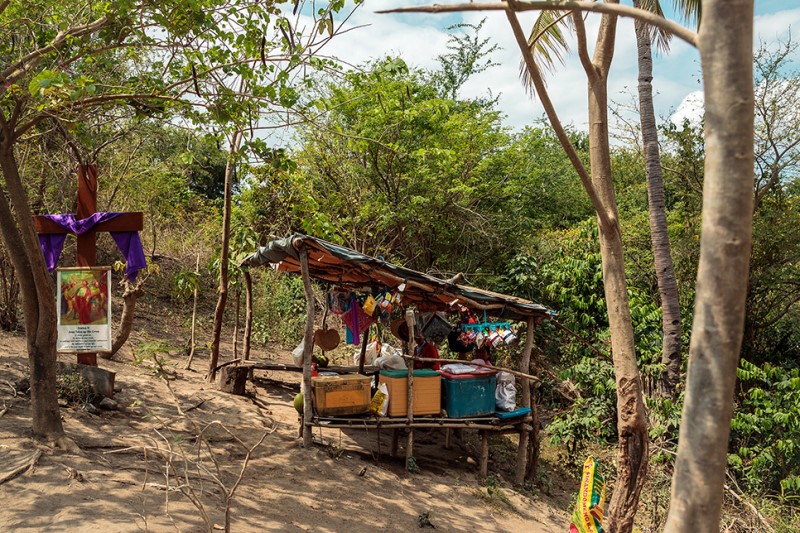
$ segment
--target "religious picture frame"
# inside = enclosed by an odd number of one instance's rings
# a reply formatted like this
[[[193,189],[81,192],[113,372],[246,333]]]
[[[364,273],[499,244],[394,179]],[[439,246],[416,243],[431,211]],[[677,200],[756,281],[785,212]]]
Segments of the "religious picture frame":
[[[111,321],[111,267],[61,267],[56,269],[57,327],[58,332],[57,352],[80,353],[110,353],[112,348]]]

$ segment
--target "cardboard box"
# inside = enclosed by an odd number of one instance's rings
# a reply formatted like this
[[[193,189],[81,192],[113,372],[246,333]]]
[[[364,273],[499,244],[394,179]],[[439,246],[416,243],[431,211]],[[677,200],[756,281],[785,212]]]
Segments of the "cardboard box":
[[[414,373],[413,387],[414,391],[413,415],[438,415],[441,410],[441,378],[438,372],[428,369],[416,369]],[[392,417],[406,417],[408,410],[408,370],[381,370],[378,383],[386,383],[389,393],[389,404],[387,416]]]
[[[364,414],[368,412],[371,399],[370,377],[358,374],[350,374],[337,376],[313,376],[311,382],[312,386],[314,407],[318,416],[334,416]]]

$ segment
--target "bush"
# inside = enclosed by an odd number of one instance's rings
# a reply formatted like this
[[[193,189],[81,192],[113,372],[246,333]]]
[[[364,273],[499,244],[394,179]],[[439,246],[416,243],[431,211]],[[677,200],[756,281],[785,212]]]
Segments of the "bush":
[[[56,380],[56,390],[59,398],[67,402],[68,405],[75,405],[79,406],[88,403],[94,399],[94,394],[90,384],[86,378],[78,372],[71,372],[58,374]]]
[[[752,492],[767,490],[780,493],[783,498],[800,499],[800,370],[783,368],[767,363],[759,367],[743,359],[737,372],[742,388],[741,403],[732,421],[731,447],[733,451],[729,455],[729,465],[744,481]]]

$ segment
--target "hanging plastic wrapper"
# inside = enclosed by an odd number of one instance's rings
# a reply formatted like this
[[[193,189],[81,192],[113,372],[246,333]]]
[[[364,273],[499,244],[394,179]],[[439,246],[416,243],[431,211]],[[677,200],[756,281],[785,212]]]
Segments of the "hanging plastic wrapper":
[[[385,416],[387,412],[389,403],[389,394],[387,385],[385,383],[381,383],[378,388],[373,397],[370,404],[370,412],[376,416]]]
[[[590,456],[586,461],[583,468],[580,490],[570,526],[570,533],[603,533],[603,519],[605,496],[605,485],[604,478],[598,473],[596,461]]]

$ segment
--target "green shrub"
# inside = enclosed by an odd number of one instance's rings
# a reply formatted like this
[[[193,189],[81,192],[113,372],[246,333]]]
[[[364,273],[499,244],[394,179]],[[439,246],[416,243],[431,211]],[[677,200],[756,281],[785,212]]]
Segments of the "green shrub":
[[[752,492],[768,490],[777,493],[788,499],[800,499],[800,370],[783,368],[767,363],[759,367],[743,359],[737,372],[742,387],[741,402],[731,424],[731,443],[732,451],[729,455],[729,465],[745,482]]]
[[[83,405],[94,399],[94,394],[90,384],[86,378],[78,372],[58,373],[56,380],[56,390],[59,398],[65,401],[70,405]]]

